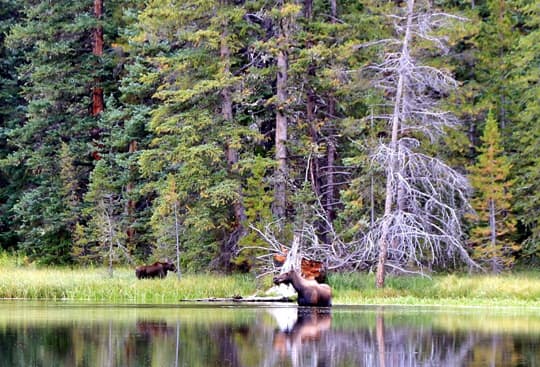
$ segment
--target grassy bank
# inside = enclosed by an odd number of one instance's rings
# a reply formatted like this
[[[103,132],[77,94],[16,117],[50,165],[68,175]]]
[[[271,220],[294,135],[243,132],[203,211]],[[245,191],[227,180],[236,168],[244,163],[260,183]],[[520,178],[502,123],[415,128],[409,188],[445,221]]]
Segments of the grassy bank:
[[[387,277],[385,289],[376,289],[374,275],[350,274],[343,274],[332,277],[332,281],[336,300],[344,304],[389,304],[412,305],[444,305],[467,306],[513,306],[540,307],[540,273],[528,272],[515,273],[517,274],[491,275],[478,274],[472,275],[464,274],[437,275],[430,278],[417,276]]]
[[[173,272],[165,279],[153,279],[137,280],[132,269],[126,268],[116,269],[112,278],[109,277],[105,268],[41,268],[1,264],[0,277],[0,298],[44,299],[123,303],[176,303],[180,300],[215,297],[247,296],[262,293],[271,286],[270,278],[259,280],[250,275],[223,276],[210,274],[187,274],[178,279]],[[494,306],[515,306],[540,307],[540,273],[520,273],[496,276],[486,275],[439,275],[432,278],[412,277],[387,277],[387,286],[383,289],[376,289],[374,276],[369,274],[334,274],[329,278],[334,294],[334,304],[358,305],[367,304],[433,305]]]

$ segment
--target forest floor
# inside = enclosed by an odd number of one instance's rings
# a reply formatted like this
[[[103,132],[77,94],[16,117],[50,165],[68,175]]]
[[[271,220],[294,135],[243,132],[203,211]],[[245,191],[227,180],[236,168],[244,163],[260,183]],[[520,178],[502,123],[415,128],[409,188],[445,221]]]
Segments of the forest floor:
[[[116,268],[111,278],[106,268],[84,268],[17,266],[7,266],[3,263],[0,272],[0,299],[66,300],[111,303],[144,304],[173,304],[188,300],[261,296],[270,296],[265,293],[272,286],[270,277],[259,279],[252,275],[182,274],[180,278],[174,273],[169,273],[166,279],[137,279],[132,268]],[[475,274],[453,274],[435,275],[431,277],[411,276],[387,276],[385,289],[376,289],[374,274],[359,273],[347,274],[330,274],[329,283],[333,289],[333,305],[420,305],[433,306],[442,305],[463,306],[540,307],[540,272],[524,271],[515,273],[497,275]]]

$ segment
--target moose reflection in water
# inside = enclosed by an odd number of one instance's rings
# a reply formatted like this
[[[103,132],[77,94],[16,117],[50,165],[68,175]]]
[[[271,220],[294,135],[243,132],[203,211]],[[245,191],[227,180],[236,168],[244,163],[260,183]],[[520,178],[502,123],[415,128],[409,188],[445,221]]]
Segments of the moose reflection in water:
[[[310,308],[298,308],[296,320],[292,326],[289,324],[281,324],[280,328],[275,332],[273,340],[273,349],[281,358],[289,357],[294,360],[299,354],[303,346],[311,345],[311,348],[317,348],[316,344],[320,342],[323,335],[331,330],[331,314],[329,309]],[[284,316],[279,314],[279,309],[270,311],[280,324],[279,318]],[[298,361],[293,361],[293,365],[298,365]]]
[[[227,305],[220,307],[82,307],[55,307],[50,304],[25,308],[23,302],[8,310],[0,303],[0,366],[155,366],[236,366],[240,367],[317,366],[337,367],[360,366],[443,366],[525,366],[540,365],[540,315],[493,315],[488,312],[412,310],[339,307],[328,309],[280,306],[264,307],[242,307]]]

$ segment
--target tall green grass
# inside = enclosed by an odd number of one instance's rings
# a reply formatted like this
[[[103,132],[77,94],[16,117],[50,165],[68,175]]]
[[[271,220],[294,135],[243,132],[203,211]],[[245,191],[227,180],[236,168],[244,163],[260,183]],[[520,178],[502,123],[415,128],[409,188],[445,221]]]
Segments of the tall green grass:
[[[217,275],[206,274],[196,275],[185,275],[179,280],[174,273],[163,279],[136,279],[134,270],[125,268],[115,270],[113,277],[109,277],[105,268],[81,268],[77,269],[61,268],[12,268],[1,270],[0,275],[0,298],[44,299],[53,300],[74,300],[100,302],[129,303],[176,303],[182,300],[216,297],[230,297],[234,295],[247,295],[254,294],[256,290],[256,284],[250,276],[234,276],[224,277]]]
[[[478,306],[488,305],[493,306],[517,306],[540,307],[540,273],[530,273],[523,273],[497,275],[475,274],[456,274],[436,275],[430,278],[418,276],[387,277],[384,289],[376,289],[375,284],[375,276],[371,274],[339,274],[331,276],[330,281],[334,290],[334,299],[346,304],[392,304],[415,305],[455,305]]]
[[[106,268],[74,268],[50,267],[40,268],[27,263],[24,258],[18,258],[0,253],[0,298],[10,298],[88,301],[94,302],[167,304],[187,300],[217,297],[250,296],[256,294],[263,294],[271,285],[270,277],[261,280],[252,275],[185,274],[179,279],[171,272],[166,279],[136,279],[133,268],[116,268],[113,277],[109,277]],[[522,306],[531,307],[540,307],[540,272],[522,272],[497,276],[489,275],[472,275],[464,274],[436,275],[431,278],[416,276],[387,277],[385,289],[376,289],[374,274],[357,273],[349,274],[331,274],[329,282],[333,289],[333,303],[349,305],[397,304],[408,305]]]

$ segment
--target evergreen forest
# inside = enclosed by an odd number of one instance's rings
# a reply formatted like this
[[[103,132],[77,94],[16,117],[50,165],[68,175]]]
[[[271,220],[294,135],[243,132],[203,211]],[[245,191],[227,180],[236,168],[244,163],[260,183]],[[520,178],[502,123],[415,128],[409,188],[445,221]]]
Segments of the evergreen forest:
[[[20,254],[29,262],[58,265],[142,264],[165,258],[174,259],[181,271],[264,272],[272,263],[272,255],[286,252],[321,261],[332,271],[377,271],[377,286],[383,286],[385,272],[480,271],[499,273],[520,266],[536,265],[540,259],[540,3],[535,0],[122,0],[1,0],[0,20],[0,249]]]

